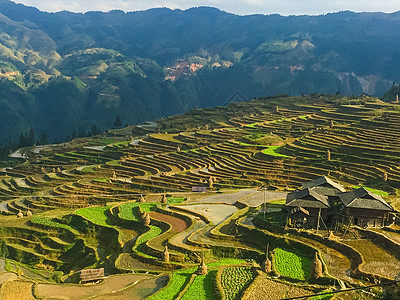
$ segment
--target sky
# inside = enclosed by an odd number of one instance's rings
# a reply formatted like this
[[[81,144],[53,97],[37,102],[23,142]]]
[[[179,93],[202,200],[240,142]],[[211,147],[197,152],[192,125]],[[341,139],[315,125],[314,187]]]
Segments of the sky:
[[[333,12],[348,10],[359,12],[369,11],[372,12],[394,12],[400,10],[400,0],[295,0],[203,0],[199,1],[189,0],[78,0],[12,0],[15,2],[36,7],[43,11],[54,12],[64,10],[76,12],[97,11],[109,11],[114,9],[118,9],[126,11],[132,11],[143,10],[156,7],[163,7],[185,9],[198,6],[207,6],[216,7],[222,10],[240,15],[255,14],[273,14],[277,13],[283,15],[300,15],[304,14],[313,15],[318,15]]]

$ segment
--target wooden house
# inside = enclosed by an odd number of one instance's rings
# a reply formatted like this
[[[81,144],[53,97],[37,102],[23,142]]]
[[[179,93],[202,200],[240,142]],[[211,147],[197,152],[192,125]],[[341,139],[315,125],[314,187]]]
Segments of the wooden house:
[[[383,200],[381,196],[375,194],[362,187],[363,188],[356,189],[352,191],[340,194],[339,197],[343,205],[343,211],[348,221],[351,225],[355,225],[363,227],[382,227],[388,222],[390,213],[394,211],[393,207]]]
[[[328,197],[328,199],[330,206],[334,207],[336,205],[341,204],[339,197],[339,194],[346,192],[345,188],[340,184],[335,182],[329,178],[325,176],[322,176],[312,181],[306,182],[302,184],[302,189],[308,188],[312,189],[316,192],[320,194]]]
[[[288,215],[289,223],[294,226],[298,227],[303,226],[309,227],[310,226],[314,226],[317,224],[319,215],[323,220],[327,220],[328,211],[330,207],[328,200],[328,196],[323,195],[319,193],[313,189],[309,188],[304,188],[306,189],[298,190],[288,194],[286,200],[286,206],[288,210]]]

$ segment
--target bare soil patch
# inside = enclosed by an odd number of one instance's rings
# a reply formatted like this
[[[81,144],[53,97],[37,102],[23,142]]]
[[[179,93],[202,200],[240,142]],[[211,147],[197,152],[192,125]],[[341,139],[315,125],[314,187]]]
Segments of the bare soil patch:
[[[116,275],[108,277],[105,281],[99,284],[87,284],[83,285],[67,284],[38,284],[37,287],[38,297],[46,299],[62,299],[75,300],[84,299],[90,297],[102,295],[112,293],[129,287],[136,282],[146,279],[151,279],[155,278],[149,275],[123,274],[125,275]]]
[[[249,288],[246,292],[248,296],[246,299],[249,300],[273,300],[286,298],[291,297],[311,295],[313,294],[313,292],[294,285],[288,284],[284,284],[280,282],[274,281],[263,275],[258,275],[254,282]]]
[[[126,289],[122,291],[101,296],[93,298],[99,300],[123,300],[127,299],[136,300],[145,299],[156,292],[163,287],[168,283],[168,276],[164,275],[157,278],[143,280],[133,286]]]
[[[181,206],[185,209],[203,215],[215,225],[216,225],[222,222],[230,216],[235,212],[238,210],[235,206],[223,204],[197,204],[193,205]]]

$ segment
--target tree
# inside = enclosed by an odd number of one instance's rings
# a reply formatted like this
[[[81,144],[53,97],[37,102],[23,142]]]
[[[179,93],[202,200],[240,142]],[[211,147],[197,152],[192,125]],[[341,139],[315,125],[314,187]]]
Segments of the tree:
[[[34,145],[36,140],[35,137],[35,133],[32,127],[29,132],[29,134],[27,140],[27,145],[30,146]]]
[[[41,145],[45,145],[48,144],[48,139],[46,134],[44,132],[41,136],[40,140],[39,141]]]
[[[119,128],[123,127],[122,126],[122,122],[119,115],[117,115],[114,123],[114,127]]]
[[[8,247],[5,241],[3,240],[1,240],[0,243],[0,257],[5,258],[9,255],[9,252]]]
[[[97,135],[101,133],[101,130],[99,128],[98,129],[96,125],[93,125],[91,129],[91,134],[93,135]]]
[[[26,146],[26,138],[24,134],[22,132],[19,137],[18,145],[18,149],[19,148]]]

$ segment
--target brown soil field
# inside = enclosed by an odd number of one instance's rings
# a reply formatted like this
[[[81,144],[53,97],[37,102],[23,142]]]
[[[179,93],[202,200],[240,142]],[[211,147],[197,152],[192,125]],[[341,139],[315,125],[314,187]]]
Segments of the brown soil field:
[[[120,268],[128,270],[150,270],[161,271],[166,270],[166,269],[160,266],[144,263],[137,259],[132,257],[130,254],[126,253],[122,253],[118,261],[118,268]]]
[[[363,239],[359,239],[355,240],[347,240],[343,242],[359,251],[364,258],[365,264],[361,268],[363,271],[380,275],[394,279],[400,272],[400,261],[390,254],[383,249],[379,247],[369,240]]]
[[[171,225],[170,233],[178,233],[186,229],[187,228],[186,224],[182,219],[172,216],[156,212],[150,212],[149,214],[151,218],[167,223]]]
[[[288,284],[284,284],[280,282],[274,281],[264,275],[258,275],[253,283],[246,292],[247,297],[246,300],[274,300],[284,298],[300,296],[312,295],[313,292],[302,288],[295,285]]]
[[[147,275],[126,274],[122,275],[116,275],[108,277],[105,281],[99,284],[86,284],[82,285],[68,284],[37,284],[37,297],[45,299],[60,299],[77,300],[111,293],[128,288],[132,285],[146,279],[154,279],[154,276]]]
[[[119,292],[109,294],[93,298],[97,300],[126,300],[124,299],[136,300],[145,299],[156,292],[163,287],[168,283],[168,276],[162,276],[157,278],[147,279],[141,281],[132,287],[130,287]]]

